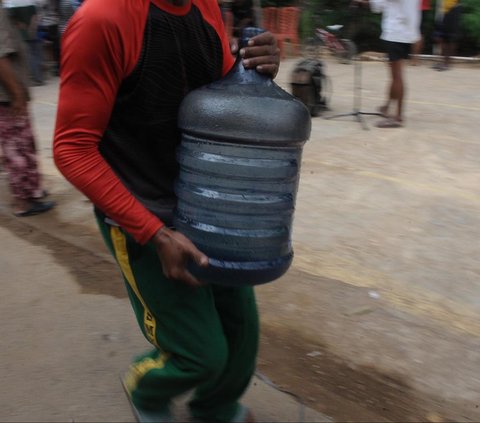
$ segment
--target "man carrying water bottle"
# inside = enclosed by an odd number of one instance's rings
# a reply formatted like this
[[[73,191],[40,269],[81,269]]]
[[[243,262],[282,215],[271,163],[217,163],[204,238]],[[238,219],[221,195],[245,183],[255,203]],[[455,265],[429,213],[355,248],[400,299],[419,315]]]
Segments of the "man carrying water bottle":
[[[152,345],[154,350],[137,358],[122,380],[139,422],[172,421],[169,405],[175,396],[194,389],[189,411],[197,420],[212,422],[252,422],[252,415],[238,402],[253,376],[258,344],[258,317],[252,287],[224,287],[201,284],[186,268],[188,261],[193,260],[202,266],[208,266],[208,257],[196,248],[190,240],[171,228],[172,214],[176,199],[172,185],[178,171],[175,152],[180,136],[177,124],[178,107],[188,92],[222,77],[229,71],[234,62],[216,0],[89,0],[84,2],[71,19],[63,36],[60,93],[54,145],[55,162],[65,177],[93,202],[98,223],[105,241],[121,268],[132,305],[143,334]],[[272,33],[263,33],[251,39],[248,46],[240,52],[245,66],[267,74],[276,75],[280,56]]]

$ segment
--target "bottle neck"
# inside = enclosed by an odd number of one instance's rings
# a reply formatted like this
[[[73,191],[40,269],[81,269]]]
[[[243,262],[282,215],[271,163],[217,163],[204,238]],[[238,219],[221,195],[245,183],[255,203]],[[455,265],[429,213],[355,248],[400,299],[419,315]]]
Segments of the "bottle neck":
[[[236,59],[235,63],[230,73],[235,76],[236,83],[247,84],[255,84],[268,82],[272,79],[270,75],[261,74],[254,69],[246,69],[243,65],[243,59],[238,55]],[[247,46],[250,39],[266,31],[263,30],[263,29],[255,27],[247,27],[242,30],[242,35],[239,41],[239,50]]]
[[[239,47],[240,49],[247,46],[250,39],[253,38],[258,35],[265,32],[266,31],[261,28],[255,27],[245,27],[242,31],[241,36],[239,42]]]
[[[264,83],[272,80],[271,76],[266,74],[262,74],[254,69],[246,69],[243,64],[243,59],[239,56],[238,56],[232,69],[228,75],[235,78],[236,83],[245,84],[253,84]]]

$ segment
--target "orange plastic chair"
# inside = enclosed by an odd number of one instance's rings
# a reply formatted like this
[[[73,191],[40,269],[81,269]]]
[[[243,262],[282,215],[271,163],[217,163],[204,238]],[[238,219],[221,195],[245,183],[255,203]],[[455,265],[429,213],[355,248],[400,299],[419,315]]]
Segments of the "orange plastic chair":
[[[227,36],[230,41],[233,37],[233,14],[230,10],[226,10],[224,13],[224,25]]]
[[[285,58],[285,41],[289,41],[292,45],[294,49],[294,54],[298,55],[299,41],[298,32],[301,9],[297,7],[281,7],[278,11],[277,28],[279,30],[275,33],[280,51],[281,58]]]
[[[274,34],[278,33],[277,32],[277,16],[278,8],[274,7],[265,7],[263,8],[262,9],[262,28]]]

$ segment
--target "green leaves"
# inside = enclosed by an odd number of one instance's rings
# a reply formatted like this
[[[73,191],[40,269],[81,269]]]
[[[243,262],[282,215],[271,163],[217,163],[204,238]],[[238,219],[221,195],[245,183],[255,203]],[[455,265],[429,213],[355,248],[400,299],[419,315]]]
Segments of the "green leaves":
[[[462,0],[461,4],[463,9],[462,17],[462,21],[461,25],[466,41],[474,44],[472,47],[476,48],[477,53],[480,46],[480,2],[477,0]]]

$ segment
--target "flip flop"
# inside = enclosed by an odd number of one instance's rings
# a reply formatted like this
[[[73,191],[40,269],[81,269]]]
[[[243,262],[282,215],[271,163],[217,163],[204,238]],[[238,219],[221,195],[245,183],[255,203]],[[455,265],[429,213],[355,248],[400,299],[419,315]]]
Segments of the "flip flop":
[[[55,206],[55,202],[51,201],[31,201],[31,207],[28,209],[23,211],[15,212],[13,213],[17,217],[26,217],[40,214],[48,211],[54,207]]]
[[[402,122],[397,120],[397,119],[392,118],[388,118],[384,120],[377,123],[376,126],[376,127],[381,128],[398,128],[403,127],[403,123]]]

